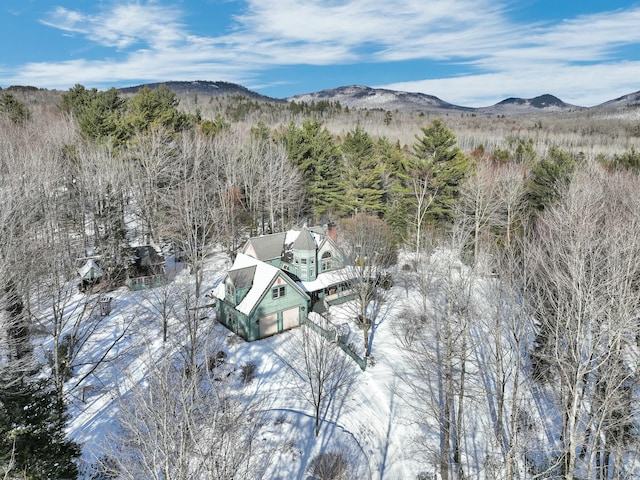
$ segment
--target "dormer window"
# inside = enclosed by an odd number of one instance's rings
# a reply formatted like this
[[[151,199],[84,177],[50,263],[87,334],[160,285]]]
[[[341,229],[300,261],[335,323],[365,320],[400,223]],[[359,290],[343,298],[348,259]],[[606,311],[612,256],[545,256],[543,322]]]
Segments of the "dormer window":
[[[227,296],[233,298],[235,295],[235,289],[233,285],[234,284],[228,283],[226,285],[226,292]]]

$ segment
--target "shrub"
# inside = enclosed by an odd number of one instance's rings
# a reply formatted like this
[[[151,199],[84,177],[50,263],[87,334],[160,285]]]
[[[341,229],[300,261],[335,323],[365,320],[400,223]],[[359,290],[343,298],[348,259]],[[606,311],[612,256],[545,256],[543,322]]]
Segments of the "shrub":
[[[252,382],[256,376],[257,366],[256,362],[250,362],[242,366],[241,371],[241,377],[244,384],[246,385]]]
[[[307,471],[308,475],[306,480],[339,480],[346,479],[348,475],[349,465],[347,459],[340,453],[328,452],[326,453],[321,453],[314,457],[309,464]]]
[[[225,351],[221,350],[214,355],[216,356],[209,356],[208,361],[208,365],[209,371],[213,370],[221,365],[225,362],[227,357],[227,353]]]

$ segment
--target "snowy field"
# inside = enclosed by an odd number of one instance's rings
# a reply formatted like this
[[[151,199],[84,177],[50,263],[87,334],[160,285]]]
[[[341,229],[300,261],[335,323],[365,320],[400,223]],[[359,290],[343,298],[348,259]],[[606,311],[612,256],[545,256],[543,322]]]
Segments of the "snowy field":
[[[301,395],[299,382],[294,381],[300,361],[292,345],[301,341],[302,329],[297,329],[255,342],[247,343],[216,323],[214,308],[205,308],[199,335],[209,355],[223,349],[227,355],[223,366],[228,385],[242,398],[251,399],[260,396],[263,415],[258,437],[267,467],[262,478],[285,479],[306,479],[309,462],[319,453],[338,452],[348,459],[351,479],[415,479],[421,473],[436,479],[435,461],[424,451],[424,438],[431,438],[436,449],[438,441],[436,425],[433,432],[421,431],[415,419],[415,396],[401,379],[411,376],[410,368],[394,330],[406,305],[419,302],[412,296],[416,293],[398,284],[388,291],[372,330],[371,357],[367,370],[362,372],[355,362],[350,362],[354,380],[344,396],[334,399],[323,413],[319,435],[315,438],[313,408]],[[191,288],[192,277],[184,269],[171,267],[173,281],[167,287],[135,292],[122,288],[108,293],[113,298],[111,314],[101,317],[95,311],[87,320],[97,326],[68,384],[72,385],[85,376],[80,387],[71,393],[69,435],[82,446],[81,469],[89,479],[94,463],[100,458],[116,432],[119,415],[119,400],[126,399],[132,390],[144,386],[148,367],[163,358],[180,354],[186,333],[179,319],[168,314],[168,341],[163,343],[160,309],[163,297]],[[478,438],[491,431],[489,414],[470,402],[475,427],[469,434],[475,437],[474,447],[479,458],[485,456],[485,441]],[[207,262],[204,284],[208,292],[220,281],[230,263],[222,254]],[[255,378],[246,385],[240,379],[242,365],[256,364]],[[348,317],[347,309],[332,307],[331,315],[339,324]],[[353,323],[350,341],[361,346],[363,332]],[[91,365],[100,359],[100,366],[88,375]],[[84,296],[78,293],[73,300],[82,303]],[[479,478],[489,478],[490,474],[484,473]],[[44,342],[45,351],[51,346]],[[478,405],[487,403],[483,398]]]

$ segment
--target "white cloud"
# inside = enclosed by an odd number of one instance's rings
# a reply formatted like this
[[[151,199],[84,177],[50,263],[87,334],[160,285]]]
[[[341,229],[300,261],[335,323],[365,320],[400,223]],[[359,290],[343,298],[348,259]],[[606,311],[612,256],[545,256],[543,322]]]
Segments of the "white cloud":
[[[44,85],[50,88],[66,89],[78,83],[99,87],[109,87],[115,84],[132,84],[137,81],[210,79],[237,82],[249,81],[251,77],[246,75],[246,69],[226,62],[205,62],[189,61],[189,57],[180,62],[173,61],[181,56],[181,52],[167,52],[160,54],[141,51],[120,62],[108,60],[94,61],[80,59],[62,62],[32,63],[25,65],[22,70],[14,75],[8,74],[1,76],[7,79],[9,84],[24,84],[24,78],[28,78],[31,85]],[[169,70],[166,65],[172,66]]]
[[[553,94],[568,103],[580,106],[593,106],[615,98],[638,90],[637,79],[640,73],[640,61],[577,66],[567,65],[557,65],[542,69],[524,69],[505,72],[475,74],[451,78],[430,79],[417,81],[386,84],[378,87],[415,92],[428,92],[448,102],[459,105],[479,107],[492,105],[510,96],[530,98],[547,93]]]
[[[184,26],[171,19],[181,16],[179,10],[150,3],[145,4],[133,3],[117,4],[94,15],[85,14],[58,6],[52,13],[48,19],[41,21],[45,24],[69,32],[73,32],[85,35],[87,39],[100,45],[122,49],[138,43],[142,43],[154,47],[159,47],[183,40],[184,35],[183,30]]]
[[[640,7],[582,16],[552,24],[516,23],[510,19],[512,4],[503,0],[395,0],[247,0],[244,9],[234,17],[228,29],[205,36],[192,33],[185,24],[186,12],[180,11],[177,4],[168,7],[157,1],[127,1],[119,1],[92,14],[57,7],[43,23],[97,45],[113,49],[112,58],[29,64],[0,75],[0,82],[23,83],[63,88],[78,82],[97,86],[139,80],[207,78],[257,84],[266,82],[263,72],[274,66],[291,65],[330,65],[419,60],[458,64],[467,74],[451,78],[432,78],[411,82],[397,82],[385,86],[433,94],[453,103],[476,106],[493,104],[508,95],[525,96],[552,93],[572,103],[589,105],[639,89],[632,81],[640,77],[640,64],[635,61],[623,62],[616,56],[618,49],[640,44]]]
[[[355,0],[339,2],[300,0],[285,0],[277,2],[266,0],[250,0],[247,12],[236,18],[244,32],[250,31],[262,39],[276,39],[278,44],[297,47],[301,44],[321,46],[332,45],[342,45],[353,54],[358,53],[360,59],[395,60],[415,58],[448,58],[460,56],[460,52],[475,52],[482,45],[486,48],[504,44],[504,36],[511,27],[504,21],[499,3],[486,0],[475,1],[463,0],[438,0],[427,2],[404,0],[392,2],[385,0]],[[318,63],[313,55],[308,58],[308,63]]]

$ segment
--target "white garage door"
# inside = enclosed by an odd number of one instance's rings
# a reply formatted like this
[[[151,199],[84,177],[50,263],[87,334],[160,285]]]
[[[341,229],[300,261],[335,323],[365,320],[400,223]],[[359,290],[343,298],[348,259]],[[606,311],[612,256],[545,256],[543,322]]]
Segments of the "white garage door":
[[[283,330],[286,330],[300,326],[299,325],[299,309],[300,308],[296,307],[291,309],[283,311],[282,316],[283,314]]]
[[[260,338],[262,338],[276,334],[278,331],[277,313],[275,313],[270,315],[264,316],[259,319],[260,333]]]

